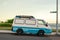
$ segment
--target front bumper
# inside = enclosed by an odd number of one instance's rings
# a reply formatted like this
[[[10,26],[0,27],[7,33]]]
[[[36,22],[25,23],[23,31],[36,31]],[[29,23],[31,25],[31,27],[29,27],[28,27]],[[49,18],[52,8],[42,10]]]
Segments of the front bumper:
[[[52,29],[45,29],[45,34],[51,34],[52,33]]]

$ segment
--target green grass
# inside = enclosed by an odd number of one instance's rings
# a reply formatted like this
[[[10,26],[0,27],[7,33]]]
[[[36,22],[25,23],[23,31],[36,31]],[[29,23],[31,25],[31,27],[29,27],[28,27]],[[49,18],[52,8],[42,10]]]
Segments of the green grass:
[[[0,23],[0,30],[11,30],[12,29],[11,25],[12,27],[12,23]]]
[[[0,26],[4,27],[8,27],[12,26],[12,23],[0,23]]]
[[[13,28],[11,27],[0,27],[0,30],[11,30]]]

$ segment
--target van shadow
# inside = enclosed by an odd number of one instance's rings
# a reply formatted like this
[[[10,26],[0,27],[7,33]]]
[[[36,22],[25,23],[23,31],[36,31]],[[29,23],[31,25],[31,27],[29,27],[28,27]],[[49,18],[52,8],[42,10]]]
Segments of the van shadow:
[[[44,35],[40,36],[32,34],[24,34],[18,35],[15,33],[11,33],[11,35],[18,36],[28,36],[39,37],[49,37],[51,35]]]
[[[15,33],[10,33],[11,35],[18,36],[28,36],[39,37],[60,37],[60,34],[56,35],[57,34],[53,35],[45,35],[41,36],[30,34],[24,34],[18,35]]]

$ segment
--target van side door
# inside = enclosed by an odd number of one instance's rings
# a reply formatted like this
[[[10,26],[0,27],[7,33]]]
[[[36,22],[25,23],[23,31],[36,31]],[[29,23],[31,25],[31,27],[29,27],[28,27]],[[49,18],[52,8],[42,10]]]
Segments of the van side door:
[[[33,33],[35,33],[36,28],[37,24],[36,26],[36,20],[26,20],[26,26],[27,24],[26,32]]]

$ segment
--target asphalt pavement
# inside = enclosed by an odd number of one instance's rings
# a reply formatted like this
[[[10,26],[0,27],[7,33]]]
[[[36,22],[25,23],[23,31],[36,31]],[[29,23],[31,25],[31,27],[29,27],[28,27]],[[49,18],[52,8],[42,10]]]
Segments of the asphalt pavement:
[[[15,33],[9,30],[0,30],[0,33]],[[49,35],[55,35],[56,33],[57,32],[53,32]],[[60,34],[59,32],[58,34]]]
[[[53,33],[52,32],[53,35],[48,35],[40,36],[28,34],[16,35],[18,34],[11,32],[13,31],[4,30],[0,30],[0,40],[60,40],[60,35],[56,35]]]

